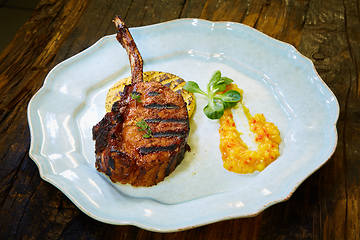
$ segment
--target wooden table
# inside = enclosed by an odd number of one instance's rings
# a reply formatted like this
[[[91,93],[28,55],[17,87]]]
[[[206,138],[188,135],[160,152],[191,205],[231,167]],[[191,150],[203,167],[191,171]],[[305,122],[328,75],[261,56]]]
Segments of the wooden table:
[[[18,32],[14,39],[0,55],[0,235],[0,239],[178,239],[360,239],[360,83],[360,0],[167,0],[43,0],[39,4],[34,14]],[[114,33],[114,28],[111,20],[115,14],[122,16],[130,27],[152,24],[178,18],[198,18],[241,22],[257,29],[275,38],[292,44],[303,54],[313,60],[318,72],[337,97],[341,108],[341,113],[337,126],[339,137],[337,149],[329,161],[302,184],[288,201],[270,207],[256,217],[223,221],[183,232],[162,234],[150,232],[133,226],[113,226],[96,221],[83,213],[59,190],[41,179],[37,167],[28,155],[30,139],[26,112],[29,100],[41,86],[46,75],[54,65],[90,46],[103,36]]]

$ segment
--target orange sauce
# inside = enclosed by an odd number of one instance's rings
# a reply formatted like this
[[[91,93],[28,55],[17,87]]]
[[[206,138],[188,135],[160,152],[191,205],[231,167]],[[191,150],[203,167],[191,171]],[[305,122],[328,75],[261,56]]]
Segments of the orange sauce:
[[[277,127],[272,122],[267,122],[263,114],[256,114],[252,116],[247,108],[243,105],[242,105],[249,124],[250,130],[255,136],[255,142],[257,145],[257,150],[250,150],[241,138],[241,133],[237,131],[231,109],[225,110],[224,114],[220,119],[220,126],[219,130],[220,138],[220,150],[222,154],[223,165],[225,169],[234,172],[243,174],[255,172],[256,170],[261,171],[272,162],[280,155],[279,149],[279,145],[281,141],[280,133]],[[242,90],[232,83],[227,90],[233,89],[242,93]]]

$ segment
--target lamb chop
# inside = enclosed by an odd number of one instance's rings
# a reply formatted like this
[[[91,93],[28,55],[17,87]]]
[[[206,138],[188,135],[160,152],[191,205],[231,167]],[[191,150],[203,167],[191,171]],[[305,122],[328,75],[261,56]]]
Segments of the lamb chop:
[[[96,166],[97,170],[106,174],[113,182],[128,183],[135,186],[151,186],[157,184],[170,174],[183,159],[188,146],[186,142],[189,132],[189,119],[186,105],[180,93],[174,92],[168,87],[153,81],[143,82],[143,61],[134,41],[128,29],[119,17],[115,17],[114,22],[118,31],[116,38],[126,50],[129,57],[132,81],[131,85],[126,86],[120,100],[113,104],[111,112],[107,113],[99,123],[93,127],[93,137],[95,141]]]

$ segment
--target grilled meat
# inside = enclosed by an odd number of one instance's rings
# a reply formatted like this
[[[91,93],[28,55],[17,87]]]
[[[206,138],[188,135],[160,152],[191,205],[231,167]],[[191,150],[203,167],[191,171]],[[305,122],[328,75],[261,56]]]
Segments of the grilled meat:
[[[187,146],[186,142],[189,132],[189,120],[186,105],[180,93],[174,92],[169,88],[157,82],[143,82],[142,63],[141,56],[128,30],[122,20],[116,16],[114,21],[118,31],[117,38],[129,55],[132,75],[132,84],[126,86],[121,99],[113,104],[112,111],[107,113],[101,121],[93,127],[93,138],[95,142],[96,166],[97,170],[108,175],[113,182],[129,183],[135,186],[152,186],[163,180],[166,176],[170,174],[183,159]],[[145,122],[150,131],[150,135],[138,126],[139,122]]]

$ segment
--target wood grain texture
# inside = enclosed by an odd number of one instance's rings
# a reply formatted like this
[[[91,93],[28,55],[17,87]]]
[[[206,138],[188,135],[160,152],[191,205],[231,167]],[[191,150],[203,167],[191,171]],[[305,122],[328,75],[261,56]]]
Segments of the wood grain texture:
[[[48,1],[42,0],[32,18],[23,26],[10,44],[0,56],[0,156],[0,239],[360,239],[360,153],[359,149],[360,135],[360,0],[175,0],[171,1],[159,0],[70,0]],[[40,179],[37,167],[28,157],[29,137],[26,115],[27,102],[42,84],[45,76],[54,65],[92,45],[102,36],[114,33],[114,28],[111,20],[115,14],[122,16],[129,26],[141,26],[179,18],[199,18],[214,20],[241,22],[257,29],[275,38],[292,44],[303,54],[311,59],[320,75],[338,98],[341,109],[340,117],[337,125],[339,137],[338,146],[333,156],[324,166],[305,181],[288,201],[272,206],[256,217],[224,221],[181,232],[164,234],[151,232],[132,226],[115,226],[102,223],[92,219],[81,212],[56,188]]]
[[[61,194],[48,184],[40,180],[37,168],[28,156],[28,149],[30,143],[26,112],[28,102],[34,93],[40,88],[54,58],[59,48],[74,27],[86,6],[86,1],[79,1],[41,1],[34,14],[18,32],[12,41],[0,56],[0,93],[1,97],[0,104],[0,166],[0,208],[0,239],[22,239],[31,238],[40,234],[45,238],[54,234],[63,228],[67,222],[68,218],[58,218],[59,224],[55,225],[49,219],[56,217],[55,212],[64,210],[58,208],[63,198]],[[48,195],[47,189],[52,189],[52,195]],[[49,207],[45,208],[40,206],[41,202]],[[47,232],[41,232],[46,228]]]

